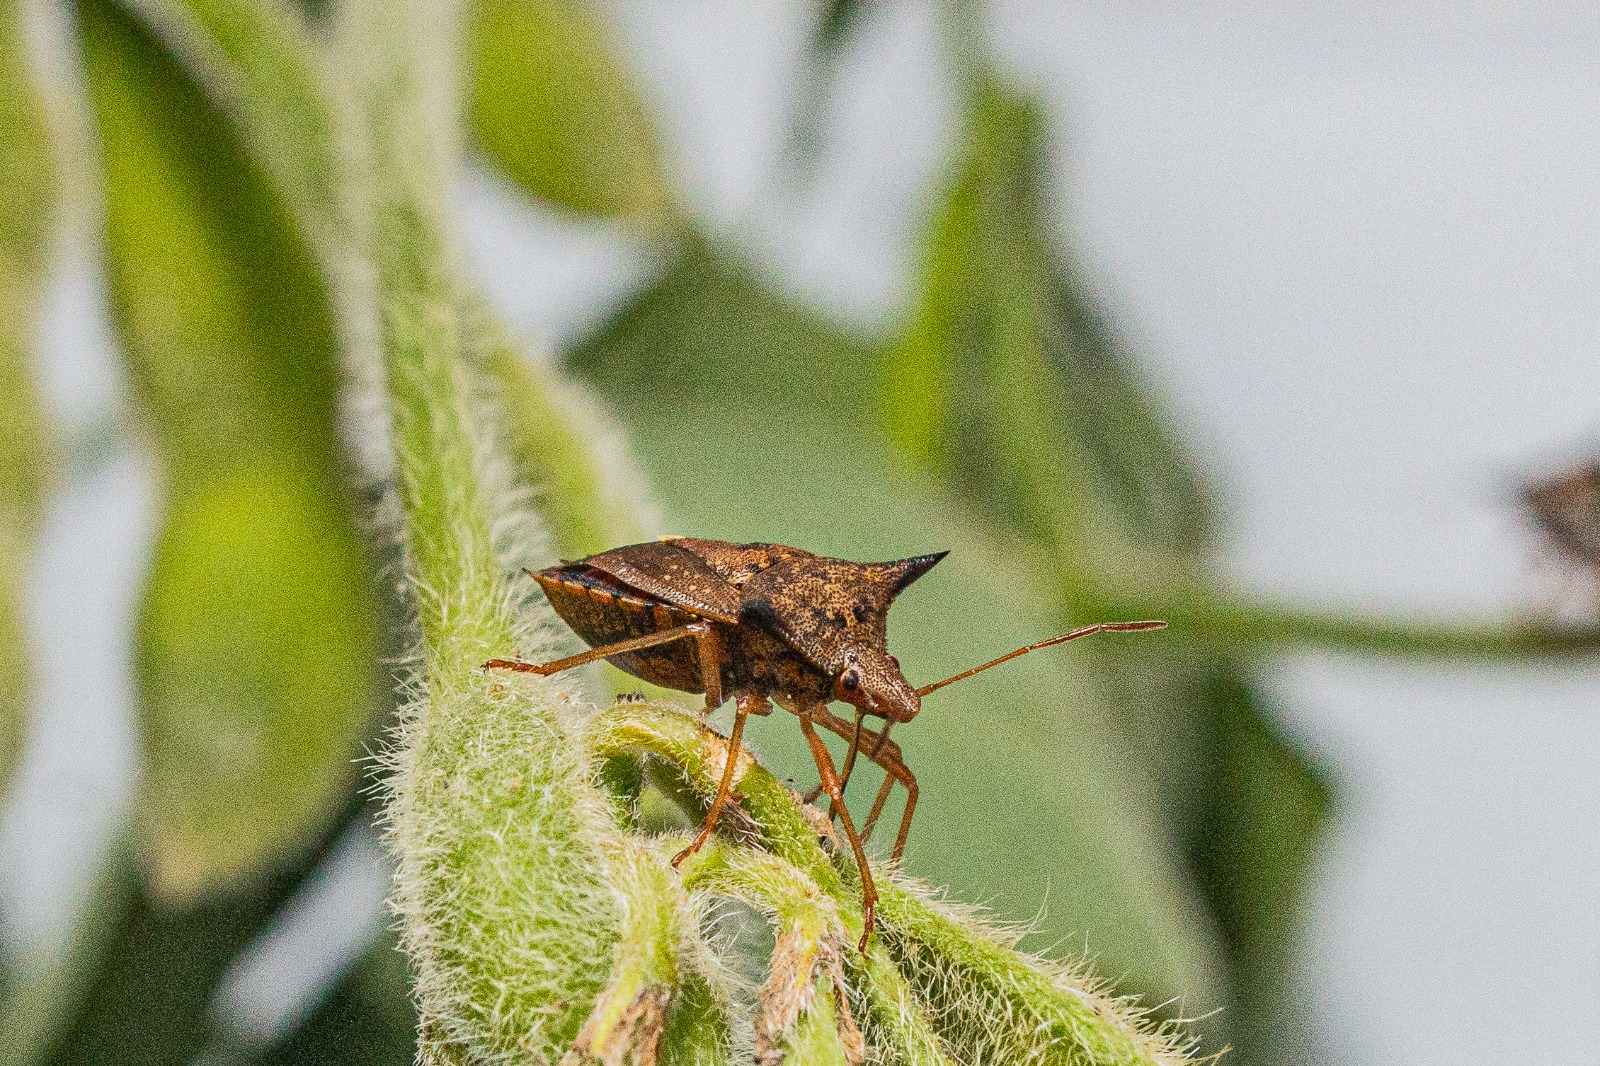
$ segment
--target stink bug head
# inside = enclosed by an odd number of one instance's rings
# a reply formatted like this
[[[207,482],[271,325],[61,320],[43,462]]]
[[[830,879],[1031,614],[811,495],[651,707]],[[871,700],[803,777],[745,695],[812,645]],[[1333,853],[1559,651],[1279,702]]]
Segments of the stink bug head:
[[[834,699],[849,704],[866,713],[895,722],[904,722],[913,719],[920,710],[920,697],[916,689],[904,678],[897,660],[880,646],[856,644],[848,647],[842,657],[842,664],[835,677],[832,693]]]
[[[831,697],[866,713],[894,722],[910,721],[920,711],[920,697],[915,687],[905,679],[897,659],[887,651],[887,614],[895,598],[948,554],[940,552],[884,563],[865,564],[839,563],[841,571],[831,584],[835,595],[849,601],[848,609],[831,614],[836,627],[832,633],[819,633],[812,645],[834,680]]]
[[[887,650],[887,616],[896,596],[943,558],[943,552],[890,562],[864,563],[806,555],[791,556],[750,578],[743,587],[741,617],[781,637],[786,644],[827,679],[829,686],[823,698],[843,701],[865,712],[894,721],[910,720],[920,708],[919,697]]]

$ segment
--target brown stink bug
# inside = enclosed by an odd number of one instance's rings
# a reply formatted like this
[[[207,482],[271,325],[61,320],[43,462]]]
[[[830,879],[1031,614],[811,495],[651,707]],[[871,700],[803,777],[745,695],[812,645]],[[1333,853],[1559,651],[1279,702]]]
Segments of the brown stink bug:
[[[1523,486],[1521,491],[1522,501],[1538,526],[1558,551],[1572,561],[1592,571],[1600,571],[1600,463],[1586,462]]]
[[[863,949],[871,932],[877,894],[861,840],[869,836],[896,780],[906,787],[907,799],[892,854],[896,862],[902,855],[919,790],[898,745],[888,739],[891,725],[916,717],[923,696],[1026,652],[1098,632],[1160,628],[1162,621],[1094,624],[1024,648],[920,689],[908,683],[886,645],[886,616],[895,597],[943,558],[943,552],[884,563],[859,563],[823,557],[788,546],[679,537],[621,547],[532,573],[557,613],[593,650],[544,664],[494,659],[484,666],[548,675],[600,659],[650,683],[706,696],[708,711],[721,705],[729,694],[737,701],[728,757],[717,792],[697,838],[674,859],[674,865],[703,846],[729,798],[746,717],[770,714],[772,702],[797,716],[830,802],[830,813],[839,819],[861,874],[864,918]],[[888,775],[859,835],[842,797],[859,751]],[[841,774],[816,729],[818,725],[839,735],[851,745]],[[856,708],[854,723],[831,713],[826,706],[835,699]],[[862,728],[867,714],[885,720],[880,732]]]

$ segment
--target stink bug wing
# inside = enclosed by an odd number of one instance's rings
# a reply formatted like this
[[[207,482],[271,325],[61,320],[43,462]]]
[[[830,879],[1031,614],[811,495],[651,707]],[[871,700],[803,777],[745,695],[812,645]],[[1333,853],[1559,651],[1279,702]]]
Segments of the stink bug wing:
[[[737,624],[740,602],[739,592],[697,555],[680,547],[678,541],[656,541],[625,546],[587,557],[583,563],[667,604],[730,625]]]
[[[815,555],[789,546],[767,543],[735,543],[697,538],[679,537],[669,541],[699,557],[714,571],[735,588],[742,588],[750,578],[785,560],[800,558],[815,559]]]

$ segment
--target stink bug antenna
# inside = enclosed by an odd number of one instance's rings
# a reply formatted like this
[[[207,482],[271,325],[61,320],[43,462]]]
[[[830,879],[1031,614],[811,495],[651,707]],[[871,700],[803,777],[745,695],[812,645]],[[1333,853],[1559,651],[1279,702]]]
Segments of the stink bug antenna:
[[[995,659],[942,680],[922,687],[917,690],[918,697],[924,697],[937,690],[970,677],[1032,651],[1060,644],[1101,632],[1125,632],[1161,629],[1167,626],[1166,621],[1136,621],[1099,623],[1076,629],[1064,634],[1017,649]]]

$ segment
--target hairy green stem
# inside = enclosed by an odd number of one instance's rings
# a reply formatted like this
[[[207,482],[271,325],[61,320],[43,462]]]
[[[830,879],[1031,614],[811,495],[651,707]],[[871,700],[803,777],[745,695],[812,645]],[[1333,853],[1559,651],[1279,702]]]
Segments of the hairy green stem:
[[[881,887],[880,908],[896,956],[921,994],[949,1006],[938,1018],[943,1036],[975,1061],[1023,1061],[1068,1064],[1169,1064],[1183,1061],[1185,1053],[1168,1032],[1147,1029],[1122,1001],[1098,992],[1084,976],[1019,954],[997,931],[985,928],[972,914],[942,908],[922,893],[895,881]]]
[[[614,883],[621,898],[619,945],[608,984],[601,992],[575,1042],[572,1056],[579,1061],[592,1060],[612,1066],[627,1060],[647,1066],[658,1059],[669,1013],[677,1009],[676,997],[684,978],[679,971],[679,942],[694,932],[681,921],[681,896],[664,861],[638,841],[628,841],[613,863]]]
[[[374,49],[368,81],[359,89],[368,171],[356,179],[369,190],[371,246],[379,296],[378,310],[404,536],[413,579],[424,601],[419,607],[431,681],[472,668],[512,645],[514,623],[491,533],[492,513],[480,466],[487,445],[471,404],[476,385],[470,380],[467,324],[441,223],[449,175],[441,171],[441,146],[430,144],[426,132],[437,122],[421,99],[428,76],[419,35],[451,32],[412,4],[356,3],[358,29],[345,40]],[[411,30],[385,30],[384,22],[412,19],[423,24]]]
[[[660,1066],[729,1066],[732,1050],[725,991],[699,973],[686,971],[673,1009],[668,1017],[661,1043]]]
[[[707,890],[739,898],[768,914],[775,922],[777,938],[768,977],[761,989],[755,1022],[756,1062],[766,1066],[789,1060],[795,1066],[860,1063],[865,1055],[865,1043],[850,1014],[844,988],[841,953],[844,948],[844,928],[834,901],[798,868],[774,855],[713,839],[684,862],[680,870],[686,888]],[[663,846],[676,852],[687,841],[669,836]]]
[[[892,958],[880,944],[873,944],[865,956],[846,956],[846,968],[851,980],[851,987],[860,990],[858,1006],[863,1016],[862,1023],[869,1047],[879,1050],[882,1061],[907,1066],[949,1066],[951,1060],[927,1014],[916,1000],[913,990],[895,965]]]
[[[498,534],[532,523],[502,506],[507,494],[489,488],[496,465],[524,473],[566,473],[551,492],[571,514],[626,516],[625,504],[593,505],[621,480],[595,456],[570,410],[529,391],[547,383],[520,373],[514,352],[462,289],[440,219],[453,155],[446,72],[427,61],[453,33],[449,9],[374,2],[348,5],[341,13],[339,78],[327,69],[298,20],[284,8],[225,0],[131,0],[218,99],[319,254],[335,303],[340,305],[357,381],[371,375],[364,363],[376,331],[392,456],[399,515],[422,641],[421,698],[406,711],[391,782],[391,838],[400,856],[395,897],[416,975],[425,1055],[444,1061],[554,1060],[579,1042],[604,1061],[632,1048],[630,1007],[641,997],[666,1001],[676,975],[676,943],[651,938],[647,915],[671,911],[680,895],[668,880],[638,876],[571,737],[576,718],[560,685],[526,679],[503,683],[477,672],[482,661],[526,645],[505,572]],[[527,463],[516,452],[528,432],[511,436],[516,463],[497,461],[483,397],[485,371],[500,379],[497,398],[514,425],[537,421],[543,452]],[[687,980],[685,1005],[714,1023],[715,1001],[698,977]],[[716,1062],[715,1042],[701,1038],[683,1046],[713,1049],[684,1061]],[[517,416],[523,402],[545,403],[537,414]]]
[[[882,1031],[900,1035],[893,1045],[904,1061],[939,1062],[943,1054],[939,1038],[959,1049],[969,1061],[1037,1061],[1053,1063],[1165,1066],[1183,1061],[1186,1053],[1167,1032],[1149,1027],[1127,1003],[1100,993],[1085,976],[1017,953],[1010,941],[972,916],[943,908],[884,868],[876,872],[880,895],[879,914],[883,940],[892,948],[893,964],[879,945],[850,974],[867,999],[867,1019],[884,1019]],[[702,796],[713,793],[727,754],[726,741],[680,709],[664,704],[621,703],[597,716],[589,725],[590,742],[597,757],[612,758],[643,752],[671,763]],[[752,758],[736,772],[735,789],[741,806],[759,826],[766,847],[834,899],[840,923],[850,938],[860,934],[857,888],[842,876],[817,843],[817,830],[803,814],[798,798]],[[908,977],[913,996],[906,996],[900,970]]]
[[[598,759],[612,759],[643,753],[661,758],[682,774],[694,789],[707,798],[715,793],[727,758],[727,741],[674,704],[658,702],[620,702],[594,716],[587,725],[588,745]],[[844,895],[844,881],[818,845],[816,833],[801,814],[796,796],[745,751],[732,786],[740,805],[759,824],[765,846],[776,855],[791,863],[832,896]]]
[[[451,147],[429,138],[444,123],[426,108],[448,108],[433,80],[443,76],[420,57],[424,40],[451,35],[438,10],[372,0],[349,5],[342,38],[364,76],[359,85],[361,158],[369,169],[357,179],[371,199],[370,235],[402,530],[421,626],[425,698],[407,710],[390,786],[391,839],[399,858],[394,898],[416,977],[419,1008],[441,1035],[475,1062],[554,1061],[574,1045],[606,988],[641,972],[629,960],[614,974],[611,966],[626,927],[641,936],[653,926],[619,905],[619,883],[632,884],[622,897],[637,899],[651,884],[618,876],[625,856],[619,834],[578,745],[569,695],[551,679],[520,677],[504,681],[481,672],[482,661],[517,649],[518,632],[493,526],[529,517],[495,512],[488,482],[495,444],[473,379],[472,332],[440,222]],[[603,1009],[591,1033],[602,1047],[625,1021]],[[671,952],[646,935],[653,966]]]

